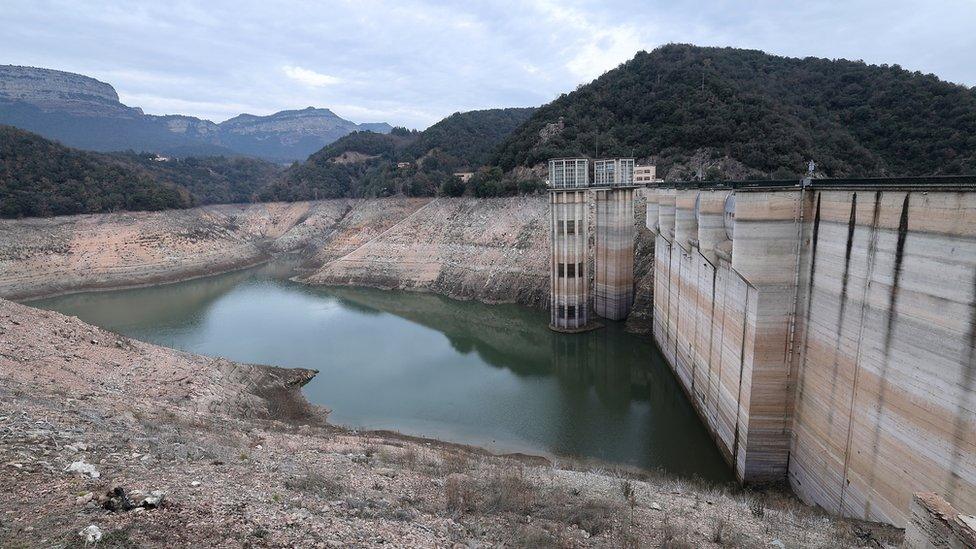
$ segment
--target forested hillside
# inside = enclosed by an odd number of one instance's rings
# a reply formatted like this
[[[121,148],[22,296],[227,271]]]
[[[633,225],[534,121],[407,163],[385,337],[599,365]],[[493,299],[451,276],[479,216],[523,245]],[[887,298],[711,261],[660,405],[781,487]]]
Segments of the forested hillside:
[[[25,131],[7,126],[0,126],[0,217],[44,216],[127,210],[155,210],[186,207],[192,204],[192,199],[186,190],[174,185],[164,184],[140,170],[127,166],[104,155],[74,150]]]
[[[474,169],[489,163],[496,147],[508,137],[518,126],[526,121],[535,112],[536,108],[505,108],[455,113],[424,130],[410,148],[411,153],[418,158],[436,149],[454,161],[458,169]]]
[[[130,153],[112,153],[113,157],[129,165],[134,165],[150,173],[159,180],[185,188],[193,198],[195,205],[250,202],[255,199],[255,193],[275,180],[285,169],[269,162],[244,156],[216,156],[175,158],[160,162],[154,154],[140,154]]]
[[[636,57],[590,83],[542,107],[504,142],[494,160],[505,169],[536,165],[551,157],[582,155],[633,156],[658,163],[658,173],[669,179],[692,179],[700,169],[705,179],[793,176],[804,172],[809,159],[816,160],[819,175],[831,177],[976,173],[976,90],[942,81],[935,76],[907,71],[896,66],[877,66],[855,61],[780,57],[753,50],[667,45]]]
[[[536,190],[541,186],[541,181],[518,181],[513,178],[503,178],[497,168],[493,171],[483,166],[493,154],[495,149],[514,129],[531,115],[534,108],[511,108],[456,113],[421,132],[396,127],[388,134],[358,132],[347,135],[310,156],[306,162],[293,165],[280,179],[260,193],[261,200],[299,200],[344,197],[368,197],[396,195],[427,196],[436,194],[459,195],[465,192],[479,196],[495,196],[523,191]],[[468,186],[452,175],[460,171],[475,171],[480,169]]]
[[[200,204],[251,201],[257,190],[276,178],[281,170],[268,162],[246,158],[211,157],[161,161],[154,155],[127,153],[92,153],[69,148],[26,131],[8,126],[0,126],[0,217],[48,216],[128,210],[132,211],[182,208]]]

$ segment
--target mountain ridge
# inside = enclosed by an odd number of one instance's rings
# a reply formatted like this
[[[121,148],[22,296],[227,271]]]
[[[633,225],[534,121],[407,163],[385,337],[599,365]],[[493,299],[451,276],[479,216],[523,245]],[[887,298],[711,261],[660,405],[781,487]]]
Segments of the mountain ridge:
[[[182,150],[191,154],[243,154],[281,163],[302,160],[325,145],[353,131],[388,132],[392,127],[384,122],[355,123],[340,117],[328,109],[313,108],[286,110],[264,116],[245,113],[219,123],[181,114],[147,115],[139,108],[122,105],[115,89],[109,84],[84,75],[51,69],[0,64],[0,124],[12,125],[61,142],[72,147],[100,152],[133,150],[172,155]]]

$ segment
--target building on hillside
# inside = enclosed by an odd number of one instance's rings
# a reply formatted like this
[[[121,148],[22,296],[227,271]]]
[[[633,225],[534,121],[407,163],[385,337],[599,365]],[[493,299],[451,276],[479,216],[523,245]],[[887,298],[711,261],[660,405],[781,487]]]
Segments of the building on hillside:
[[[454,172],[453,175],[458,178],[465,183],[469,181],[473,176],[475,172]]]
[[[399,162],[398,161],[397,166],[398,169],[402,169],[410,167],[413,164],[410,162]]]
[[[637,165],[634,169],[634,182],[639,185],[651,183],[659,181],[656,176],[656,165]]]

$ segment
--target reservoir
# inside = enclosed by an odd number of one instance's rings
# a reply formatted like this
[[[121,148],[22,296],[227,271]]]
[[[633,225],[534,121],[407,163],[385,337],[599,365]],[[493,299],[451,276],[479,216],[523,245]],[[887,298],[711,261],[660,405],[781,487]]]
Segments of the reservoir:
[[[133,338],[196,353],[246,362],[315,369],[320,372],[303,390],[309,401],[330,408],[329,422],[351,428],[382,429],[485,447],[494,452],[521,452],[597,460],[719,482],[733,480],[730,471],[650,337],[625,332],[621,323],[607,322],[603,329],[576,335],[554,333],[548,329],[548,313],[515,305],[492,305],[458,301],[436,295],[353,288],[310,287],[287,280],[288,269],[278,264],[157,287],[78,294],[35,301],[30,305],[64,313]]]

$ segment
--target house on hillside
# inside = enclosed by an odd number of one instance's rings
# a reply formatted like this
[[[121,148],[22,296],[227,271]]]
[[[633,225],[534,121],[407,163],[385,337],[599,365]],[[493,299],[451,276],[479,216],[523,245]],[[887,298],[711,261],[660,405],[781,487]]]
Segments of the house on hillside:
[[[644,184],[662,181],[656,177],[656,165],[638,165],[634,167],[634,182],[637,184]]]
[[[475,172],[456,172],[452,174],[463,182],[468,182],[473,176]]]

